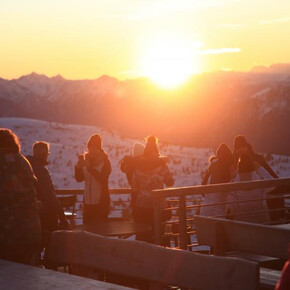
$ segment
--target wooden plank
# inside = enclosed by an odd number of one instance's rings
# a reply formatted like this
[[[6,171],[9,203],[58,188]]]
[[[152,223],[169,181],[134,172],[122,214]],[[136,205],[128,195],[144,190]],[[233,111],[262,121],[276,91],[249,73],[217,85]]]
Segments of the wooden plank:
[[[237,221],[200,216],[196,216],[195,223],[199,244],[212,246],[214,248],[219,248],[221,245],[225,248],[224,251],[239,251],[258,254],[273,257],[280,258],[286,260],[288,259],[288,247],[290,239],[290,230],[285,229],[272,226],[268,226]]]
[[[0,289],[15,290],[21,289],[22,290],[40,289],[42,290],[46,289],[61,290],[76,290],[99,289],[111,289],[109,290],[117,289],[124,290],[129,288],[81,277],[59,272],[54,271],[6,261],[0,259]]]
[[[52,234],[52,240],[50,260],[59,263],[78,265],[100,269],[106,271],[136,278],[144,279],[154,282],[196,289],[233,289],[237,290],[252,289],[257,289],[259,273],[259,269],[256,263],[234,258],[230,258],[210,256],[179,250],[168,249],[151,244],[139,241],[126,240],[103,237],[84,232],[59,231]]]
[[[240,190],[250,190],[258,188],[264,188],[281,186],[290,185],[290,178],[278,178],[280,179],[265,180],[251,181],[241,182],[225,183],[221,184],[207,185],[194,186],[174,188],[169,188],[156,190],[152,191],[152,195],[156,197],[156,198],[173,197],[179,196],[203,194],[207,193],[226,192]]]
[[[274,289],[277,283],[281,276],[281,271],[274,270],[265,268],[260,268],[260,289]]]
[[[64,195],[79,194],[83,194],[84,192],[84,190],[82,189],[58,189],[56,190],[55,190],[57,195]],[[113,189],[109,189],[110,194],[131,194],[131,188],[115,188]]]

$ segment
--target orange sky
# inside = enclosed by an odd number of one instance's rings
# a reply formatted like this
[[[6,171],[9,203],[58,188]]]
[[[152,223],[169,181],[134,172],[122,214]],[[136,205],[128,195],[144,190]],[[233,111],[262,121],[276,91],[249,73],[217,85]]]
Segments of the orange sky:
[[[122,79],[143,76],[152,77],[162,83],[162,75],[168,73],[165,82],[184,74],[184,78],[189,75],[198,72],[226,69],[239,70],[248,70],[254,66],[290,62],[290,0],[207,0],[199,1],[189,0],[167,1],[151,0],[52,0],[48,1],[30,0],[0,0],[0,77],[9,79],[18,77],[33,71],[51,76],[60,74],[69,79],[97,78],[101,75],[106,74]]]

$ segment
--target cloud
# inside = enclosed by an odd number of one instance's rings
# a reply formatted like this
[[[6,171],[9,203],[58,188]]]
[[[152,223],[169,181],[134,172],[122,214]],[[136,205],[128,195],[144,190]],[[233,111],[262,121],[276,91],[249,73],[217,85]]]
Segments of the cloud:
[[[290,17],[286,17],[284,18],[274,19],[262,21],[257,22],[261,25],[264,25],[278,23],[286,22],[290,21]]]
[[[226,24],[223,24],[217,25],[221,28],[233,29],[233,30],[245,28],[248,25],[244,23],[230,24],[224,23]]]
[[[238,53],[242,51],[242,49],[240,48],[218,48],[216,49],[210,49],[199,51],[196,53],[203,55],[217,54],[230,53]]]

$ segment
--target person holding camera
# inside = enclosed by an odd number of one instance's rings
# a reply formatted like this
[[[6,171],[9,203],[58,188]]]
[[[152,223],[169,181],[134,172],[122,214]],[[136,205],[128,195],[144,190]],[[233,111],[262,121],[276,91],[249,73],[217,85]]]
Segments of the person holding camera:
[[[87,146],[88,152],[81,154],[75,167],[75,179],[79,182],[85,182],[83,206],[83,222],[88,223],[96,221],[102,221],[106,220],[109,214],[110,206],[110,198],[108,185],[108,181],[111,170],[111,165],[107,155],[102,148],[102,140],[100,134],[94,134],[88,139]]]

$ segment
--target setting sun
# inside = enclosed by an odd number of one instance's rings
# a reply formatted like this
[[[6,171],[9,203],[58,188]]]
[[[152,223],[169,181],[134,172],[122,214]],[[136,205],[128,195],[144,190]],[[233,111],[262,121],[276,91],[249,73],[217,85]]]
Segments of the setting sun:
[[[166,88],[171,88],[176,87],[186,82],[192,74],[196,73],[196,65],[194,57],[194,52],[190,45],[183,41],[181,41],[174,39],[169,40],[160,40],[151,44],[146,51],[143,59],[142,68],[143,74],[159,85]]]

